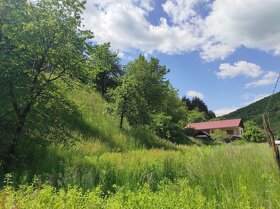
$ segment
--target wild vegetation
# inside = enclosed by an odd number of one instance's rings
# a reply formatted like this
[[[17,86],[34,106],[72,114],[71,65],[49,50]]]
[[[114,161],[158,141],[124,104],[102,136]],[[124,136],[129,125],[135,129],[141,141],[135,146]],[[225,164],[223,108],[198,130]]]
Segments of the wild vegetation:
[[[109,43],[98,45],[92,43],[92,32],[81,30],[81,15],[85,2],[75,1],[60,1],[42,0],[35,2],[21,1],[0,1],[0,89],[0,182],[2,189],[0,200],[0,208],[265,208],[280,208],[277,198],[279,191],[279,173],[268,148],[265,144],[246,143],[245,140],[226,145],[219,137],[216,141],[202,141],[185,135],[184,126],[188,123],[208,120],[216,116],[200,98],[180,99],[177,92],[165,77],[169,71],[156,57],[147,58],[141,55],[123,67],[116,51],[111,51]],[[246,141],[256,142],[254,135],[262,133],[251,122]]]
[[[189,208],[279,208],[278,196],[279,192],[279,174],[268,147],[262,144],[248,144],[244,145],[232,145],[212,147],[192,147],[181,151],[145,150],[130,151],[126,153],[105,153],[98,156],[89,154],[85,156],[62,149],[53,148],[53,152],[65,159],[64,163],[55,161],[48,161],[61,166],[66,163],[65,172],[60,174],[61,186],[50,186],[51,182],[43,183],[36,177],[31,185],[24,183],[16,190],[13,186],[13,179],[7,175],[5,183],[4,194],[6,207],[35,208],[48,208],[51,204],[56,208],[64,207],[85,208]],[[53,157],[53,153],[49,153],[49,158]]]

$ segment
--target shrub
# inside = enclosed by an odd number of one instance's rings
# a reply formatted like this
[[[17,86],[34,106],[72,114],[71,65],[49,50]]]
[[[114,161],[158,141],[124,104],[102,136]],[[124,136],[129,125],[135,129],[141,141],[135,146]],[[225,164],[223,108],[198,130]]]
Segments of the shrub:
[[[249,121],[245,123],[245,131],[243,135],[242,134],[242,139],[251,142],[261,142],[265,141],[265,136],[264,131],[260,128],[259,127],[256,123],[252,121]]]
[[[177,143],[184,143],[184,140],[185,138],[183,133],[183,129],[177,124],[173,122],[172,121],[172,117],[170,116],[168,116],[162,113],[158,113],[160,114],[156,114],[153,118],[153,122],[151,126],[151,128],[156,134],[158,136],[162,138],[167,139],[172,142]]]
[[[210,135],[212,139],[219,141],[224,141],[229,138],[229,136],[226,132],[219,129],[217,129],[213,131]]]

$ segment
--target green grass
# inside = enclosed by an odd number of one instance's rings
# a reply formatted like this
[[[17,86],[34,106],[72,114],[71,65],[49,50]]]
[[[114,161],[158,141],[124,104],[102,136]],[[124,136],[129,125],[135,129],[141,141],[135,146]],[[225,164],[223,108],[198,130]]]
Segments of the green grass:
[[[245,144],[241,145],[225,145],[213,147],[194,147],[184,148],[180,151],[152,150],[138,150],[121,153],[104,153],[98,156],[94,154],[83,155],[62,148],[52,147],[49,157],[55,155],[60,155],[66,170],[62,173],[55,173],[60,178],[61,184],[65,185],[58,191],[48,186],[41,186],[23,187],[17,190],[10,187],[6,188],[10,203],[24,205],[26,200],[26,207],[33,202],[39,205],[40,201],[47,205],[54,201],[61,204],[84,204],[86,208],[95,208],[86,203],[96,201],[96,208],[139,208],[142,203],[144,208],[158,208],[161,204],[163,208],[181,208],[218,208],[279,208],[278,195],[280,191],[279,171],[275,164],[271,153],[266,144]],[[55,176],[50,176],[48,184],[53,183]],[[71,196],[70,201],[65,197]],[[43,206],[40,208],[48,208],[48,206]],[[46,159],[49,164],[51,159]],[[103,206],[99,207],[98,202]]]
[[[84,133],[78,137],[82,140],[84,144],[88,142],[92,145],[93,141],[99,143],[98,147],[102,143],[106,148],[112,151],[124,151],[147,148],[153,148],[176,149],[175,145],[165,140],[159,138],[154,135],[151,131],[141,128],[133,128],[129,126],[125,123],[124,131],[119,129],[119,118],[116,116],[108,113],[109,109],[109,106],[100,95],[91,89],[86,90],[84,89],[75,88],[71,92],[67,92],[69,99],[75,102],[79,109],[85,122],[85,123],[79,125],[77,134]]]

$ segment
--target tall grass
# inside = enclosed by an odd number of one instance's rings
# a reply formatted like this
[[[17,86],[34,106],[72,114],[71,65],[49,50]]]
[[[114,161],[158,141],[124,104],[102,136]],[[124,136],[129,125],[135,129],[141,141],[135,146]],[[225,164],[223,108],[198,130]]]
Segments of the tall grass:
[[[90,154],[85,155],[77,151],[69,150],[57,147],[52,147],[46,159],[47,167],[51,163],[57,163],[55,173],[49,175],[48,183],[60,187],[63,191],[67,191],[68,186],[81,188],[84,191],[95,191],[96,186],[100,192],[100,196],[109,196],[109,199],[101,200],[110,205],[119,204],[120,208],[128,203],[135,204],[132,208],[139,208],[135,202],[142,200],[141,198],[147,198],[151,201],[146,208],[157,208],[156,205],[164,204],[165,199],[176,205],[169,197],[174,191],[174,186],[177,194],[181,190],[186,192],[191,190],[190,194],[185,194],[187,199],[183,203],[195,201],[202,201],[201,208],[248,208],[279,208],[278,195],[280,191],[280,184],[278,180],[280,176],[269,149],[265,144],[245,144],[243,145],[227,145],[212,147],[192,147],[186,148],[180,151],[169,151],[156,149],[131,151],[123,153],[113,153],[108,152],[100,155]],[[56,155],[60,157],[61,161],[52,161],[51,158]],[[179,183],[181,189],[177,188],[179,179],[184,179],[185,183]],[[168,180],[168,186],[162,186],[162,181]],[[34,187],[30,192],[40,193]],[[50,191],[56,195],[61,194]],[[17,192],[12,189],[12,193]],[[90,194],[85,193],[85,197]]]
[[[161,139],[156,136],[150,131],[146,129],[142,128],[132,128],[126,122],[124,130],[119,130],[119,120],[118,116],[108,113],[109,105],[98,93],[91,89],[87,89],[86,90],[84,86],[82,89],[74,88],[71,92],[67,91],[66,93],[70,100],[74,101],[77,105],[80,111],[82,116],[85,123],[83,124],[77,124],[78,132],[75,133],[79,136],[85,145],[87,139],[92,145],[92,141],[98,141],[98,144],[101,143],[109,149],[113,151],[124,151],[147,148],[153,148],[176,149],[175,145],[165,140]]]

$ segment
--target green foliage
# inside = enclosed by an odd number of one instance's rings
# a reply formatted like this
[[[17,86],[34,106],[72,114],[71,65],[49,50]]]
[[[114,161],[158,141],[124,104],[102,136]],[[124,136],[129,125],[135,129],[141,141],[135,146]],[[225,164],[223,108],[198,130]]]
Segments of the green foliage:
[[[178,126],[178,122],[186,117],[187,113],[182,102],[180,100],[175,89],[164,79],[168,71],[165,66],[161,66],[156,58],[152,58],[148,62],[144,56],[139,56],[137,59],[129,63],[125,68],[125,74],[120,80],[120,85],[110,94],[113,101],[113,107],[118,115],[120,115],[120,127],[122,128],[124,119],[125,117],[131,126],[149,126],[151,130],[154,130],[157,135],[173,142],[184,142],[183,127]]]
[[[254,121],[248,121],[244,124],[245,126],[245,131],[242,136],[242,139],[251,142],[261,142],[265,141],[265,135],[264,131],[260,128],[259,127]]]
[[[247,106],[243,108],[241,108],[227,115],[226,115],[222,117],[229,118],[241,118],[245,121],[250,120],[256,122],[259,127],[263,127],[262,115],[264,112],[269,99],[269,97],[265,97],[267,98],[262,99]],[[269,108],[268,110],[269,114],[271,128],[272,128],[274,132],[280,136],[280,91],[272,96]]]
[[[85,42],[90,33],[80,30],[81,16],[85,1],[60,1],[42,0],[32,4],[27,1],[0,1],[1,18],[0,23],[0,108],[0,131],[1,143],[0,178],[4,185],[0,198],[2,208],[279,208],[278,195],[280,191],[278,169],[274,164],[274,160],[268,148],[262,144],[226,145],[214,147],[193,147],[177,146],[154,135],[153,132],[176,143],[183,143],[185,138],[181,136],[184,121],[193,122],[205,120],[207,116],[195,109],[188,112],[178,97],[177,92],[165,78],[169,70],[159,64],[159,60],[152,58],[148,61],[142,56],[127,65],[125,69],[125,75],[119,79],[119,62],[116,53],[109,51],[109,44],[92,47]],[[108,114],[108,105],[101,96],[90,88],[65,85],[74,82],[74,78],[86,79],[85,75],[93,79],[100,91],[104,93],[110,88],[116,88],[111,92],[115,110],[121,118],[120,122],[113,114]],[[16,143],[18,159],[4,182],[3,164],[10,165],[4,158],[9,147]],[[10,136],[19,132],[18,137]],[[59,78],[63,78],[65,82],[59,82]]]
[[[206,121],[206,117],[207,117],[205,113],[203,112],[201,112],[197,110],[190,110],[192,111],[188,111],[187,119],[187,123],[191,123],[200,122]]]
[[[101,96],[90,88],[75,86],[74,88],[58,89],[54,95],[54,98],[47,97],[43,105],[35,106],[26,123],[22,141],[19,146],[18,151],[20,158],[17,163],[13,168],[13,172],[17,173],[16,178],[21,178],[22,175],[27,175],[29,180],[34,174],[38,174],[39,170],[43,173],[49,173],[50,176],[52,172],[60,173],[61,169],[61,158],[53,153],[47,159],[43,160],[47,151],[45,146],[54,143],[54,146],[61,147],[60,143],[64,144],[62,150],[71,147],[75,150],[77,148],[81,152],[85,154],[89,153],[99,155],[105,152],[124,152],[129,150],[157,148],[170,149],[178,149],[175,145],[158,137],[150,130],[139,128],[133,128],[124,123],[124,130],[119,130],[117,118],[107,112],[108,104]],[[1,144],[0,148],[2,160],[8,145],[4,144],[3,140],[5,135],[1,135],[4,131],[10,136],[5,129],[0,129]],[[5,162],[1,160],[0,165],[0,179],[3,174],[2,167]],[[54,167],[52,167],[53,161],[57,161]],[[39,169],[44,161],[43,165],[44,169]],[[37,107],[41,111],[38,115]],[[56,97],[60,96],[57,101]],[[49,168],[46,164],[50,164]]]
[[[205,112],[207,115],[208,111],[208,108],[204,102],[199,98],[197,97],[193,97],[191,101],[190,108],[189,106],[190,110],[196,109],[201,112]]]
[[[207,115],[208,117],[208,119],[215,119],[216,117],[216,115],[213,111],[209,110]]]
[[[224,141],[229,138],[229,136],[226,131],[221,130],[219,129],[215,129],[210,135],[212,139],[219,141]]]
[[[203,100],[197,97],[193,97],[191,100],[185,96],[180,100],[184,103],[186,109],[189,110],[197,110],[197,111],[205,113],[207,119],[211,119],[216,117],[215,113],[213,111],[209,110],[208,109],[207,105],[203,102]]]
[[[178,96],[178,92],[170,85],[169,86],[165,100],[163,104],[162,105],[162,109],[163,113],[171,117],[172,122],[177,124],[179,121],[184,119],[188,117],[187,116],[188,112],[186,111],[184,103],[182,102]],[[183,127],[187,124],[183,124],[182,128]]]
[[[167,116],[162,113],[158,114],[153,116],[153,121],[151,125],[151,129],[154,130],[157,135],[162,138],[170,140],[171,142],[184,144],[185,143],[185,139],[184,135],[183,130],[178,124],[172,122],[172,118],[171,116]]]
[[[113,151],[125,151],[143,148],[147,148],[148,149],[153,147],[158,148],[173,149],[177,148],[172,144],[155,136],[151,131],[141,128],[136,128],[129,126],[125,120],[124,123],[124,129],[122,130],[119,129],[119,122],[117,117],[113,114],[109,114],[108,109],[109,104],[97,92],[93,92],[91,88],[86,88],[83,86],[79,86],[81,87],[76,87],[70,91],[66,91],[64,94],[79,107],[78,109],[85,123],[80,123],[76,124],[78,139],[84,144],[83,148],[86,148],[87,146],[86,142],[89,142],[89,147],[94,146],[98,141],[97,145],[101,143],[101,145],[106,147],[106,151],[110,150]]]
[[[148,110],[148,106],[147,102],[143,96],[141,89],[139,89],[139,86],[135,78],[125,75],[127,76],[122,77],[120,84],[115,90],[111,92],[111,96],[113,101],[114,101],[113,108],[114,108],[116,113],[120,114],[120,128],[122,128],[123,124],[124,116],[128,120],[129,124],[133,126],[142,125],[148,124],[150,119],[150,114]]]
[[[110,50],[110,43],[106,43],[101,45],[96,45],[92,47],[89,48],[89,57],[87,62],[88,64],[88,71],[83,79],[87,83],[91,83],[96,86],[96,89],[103,95],[108,92],[109,89],[113,89],[117,87],[118,85],[118,80],[119,78],[122,74],[122,68],[120,64],[120,60],[117,53]]]
[[[44,114],[48,115],[48,111],[43,111],[55,103],[53,99],[56,98],[57,106],[60,104],[64,105],[64,101],[59,101],[59,97],[56,93],[56,89],[53,82],[60,78],[68,78],[73,76],[78,73],[85,58],[85,40],[92,35],[85,31],[79,29],[81,21],[81,12],[85,2],[77,1],[63,1],[63,2],[44,0],[33,4],[28,1],[9,1],[1,2],[0,7],[1,14],[0,67],[0,86],[1,90],[0,95],[1,106],[0,111],[0,126],[5,128],[9,133],[2,133],[5,137],[4,146],[8,148],[5,161],[7,165],[13,164],[16,159],[21,157],[16,156],[18,147],[24,138],[22,138],[22,134],[30,135],[30,139],[36,130],[31,134],[25,131],[25,127],[31,114],[36,114],[36,119],[40,118]],[[46,104],[47,108],[39,109]],[[8,134],[12,132],[14,136]]]
[[[37,164],[37,170],[47,165],[49,174],[48,184],[58,181],[60,186],[55,188],[41,183],[37,179],[30,187],[26,183],[21,186],[13,188],[15,181],[12,176],[7,179],[4,190],[6,194],[6,208],[11,208],[17,205],[21,208],[50,208],[61,208],[62,205],[75,208],[159,208],[216,208],[270,208],[279,208],[278,196],[280,191],[279,176],[278,169],[268,147],[262,144],[230,144],[214,147],[192,147],[184,148],[180,151],[148,150],[140,150],[121,153],[107,152],[98,156],[95,152],[85,151],[83,146],[76,146],[69,149],[53,146],[48,154],[48,158],[42,159],[44,163]],[[87,149],[93,149],[94,144],[86,144]],[[52,174],[55,163],[57,167]],[[64,166],[65,170],[58,170]]]
[[[99,208],[129,209],[134,208],[214,208],[214,201],[208,202],[206,198],[203,196],[202,191],[199,187],[195,188],[191,188],[186,180],[181,180],[173,184],[170,182],[162,182],[160,186],[160,191],[154,192],[148,187],[144,187],[136,191],[124,188],[120,188],[116,187],[117,191],[116,193],[111,195],[106,198],[102,198],[100,192],[99,187],[92,191],[88,191],[84,192],[76,187],[69,187],[66,189],[57,190],[51,186],[43,185],[39,188],[32,186],[22,186],[16,192],[12,187],[7,187],[4,189],[6,201],[5,202],[5,207],[10,208],[19,207],[25,209],[41,208],[43,209],[52,208],[56,209],[65,208],[82,208],[86,209]],[[35,198],[29,198],[31,197],[37,197]]]

